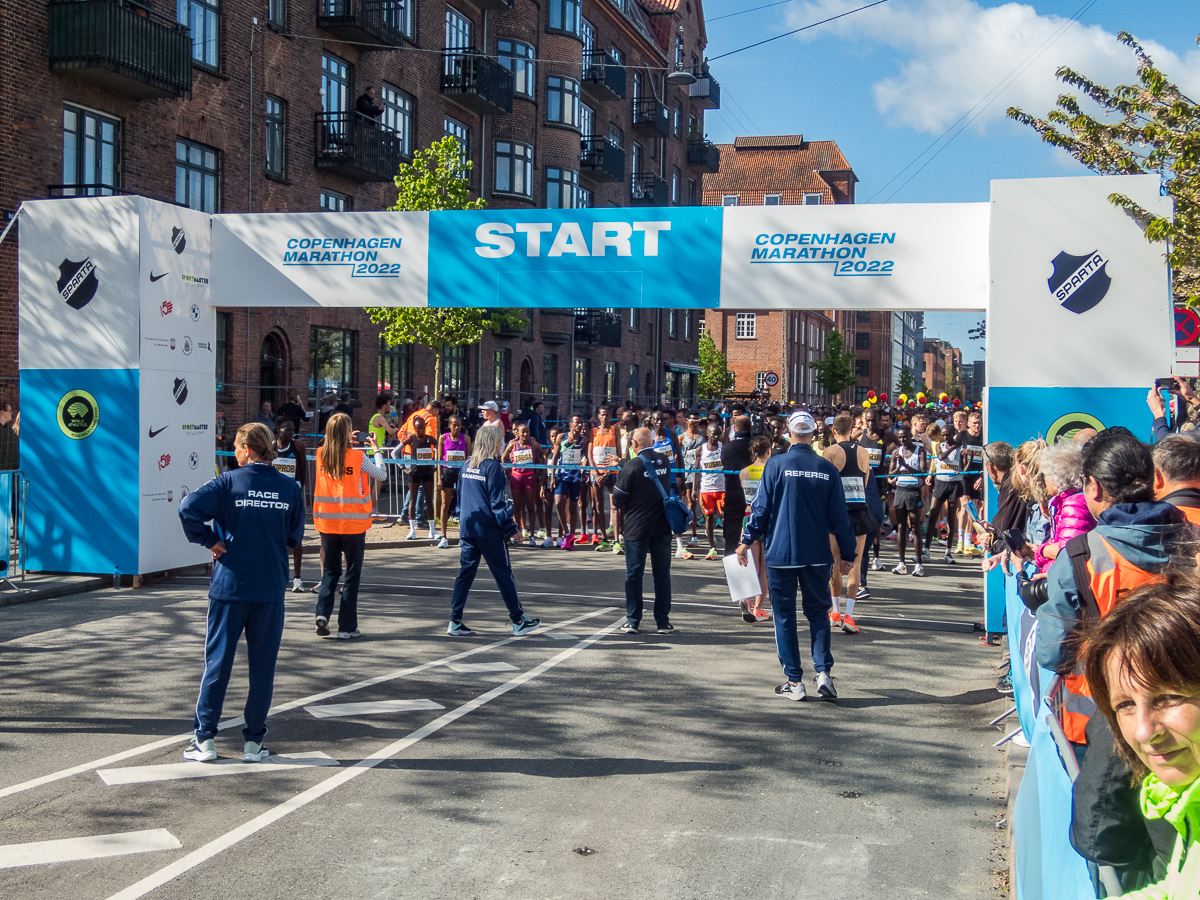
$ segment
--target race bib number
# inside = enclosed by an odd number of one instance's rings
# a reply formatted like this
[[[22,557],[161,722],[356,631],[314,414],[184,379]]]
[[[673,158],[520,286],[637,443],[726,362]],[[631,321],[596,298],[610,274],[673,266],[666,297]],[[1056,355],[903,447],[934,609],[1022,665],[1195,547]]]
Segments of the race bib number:
[[[594,462],[598,465],[612,465],[610,461],[615,459],[616,453],[616,448],[609,446],[594,446],[592,450]]]
[[[296,478],[297,460],[292,458],[277,457],[271,462],[275,469],[282,474],[294,479]]]
[[[947,461],[942,459],[937,459],[935,462],[935,470],[937,475],[953,475],[958,474],[957,468]]]
[[[844,477],[841,479],[846,501],[849,503],[854,502],[865,502],[866,497],[864,480],[860,477]]]
[[[421,460],[432,460],[432,447],[416,448],[416,459]]]
[[[868,448],[869,458],[869,463],[871,468],[879,468],[882,458],[882,447],[876,447],[874,448]]]
[[[513,453],[513,459],[514,463],[523,464],[533,464],[533,453],[532,448],[516,448]]]
[[[706,470],[720,470],[722,465],[720,458],[717,459],[710,459],[702,462],[702,468]]]
[[[560,463],[567,465],[578,465],[580,458],[580,452],[579,448],[563,448],[561,452]]]
[[[465,461],[465,450],[454,450],[452,449],[445,452],[446,461],[455,461],[460,462]]]
[[[758,493],[760,482],[749,481],[744,484],[744,493],[748,505],[752,503]]]

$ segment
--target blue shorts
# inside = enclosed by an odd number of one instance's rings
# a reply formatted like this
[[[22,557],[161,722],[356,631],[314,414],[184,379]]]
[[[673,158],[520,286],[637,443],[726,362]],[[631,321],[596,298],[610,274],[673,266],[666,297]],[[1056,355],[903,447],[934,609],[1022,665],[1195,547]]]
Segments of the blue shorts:
[[[571,502],[575,502],[579,500],[582,488],[582,480],[573,480],[567,481],[560,478],[556,483],[554,492],[556,496],[568,496]]]

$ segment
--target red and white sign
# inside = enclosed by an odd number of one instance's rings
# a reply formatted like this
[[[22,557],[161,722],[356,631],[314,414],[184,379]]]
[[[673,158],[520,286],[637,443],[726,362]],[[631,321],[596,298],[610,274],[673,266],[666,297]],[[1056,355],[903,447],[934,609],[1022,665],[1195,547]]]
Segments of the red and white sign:
[[[768,387],[774,388],[779,382],[779,376],[774,372],[767,372],[764,377],[764,384]]]

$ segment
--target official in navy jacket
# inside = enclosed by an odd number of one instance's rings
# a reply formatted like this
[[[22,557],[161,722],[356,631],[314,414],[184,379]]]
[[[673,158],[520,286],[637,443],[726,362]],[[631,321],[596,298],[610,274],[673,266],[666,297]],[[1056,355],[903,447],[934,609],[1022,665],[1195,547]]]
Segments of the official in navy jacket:
[[[830,673],[833,663],[830,647],[830,624],[828,616],[832,603],[828,584],[834,562],[829,537],[834,535],[841,558],[839,564],[843,575],[850,573],[856,557],[856,543],[838,470],[811,450],[811,442],[817,426],[809,413],[797,410],[787,418],[792,443],[788,451],[768,460],[736,553],[742,565],[748,565],[748,547],[756,540],[765,539],[765,555],[778,655],[787,680],[775,690],[776,695],[794,700],[806,699],[797,633],[796,608],[797,585],[802,597],[802,609],[810,625],[811,652],[819,696],[831,700],[837,697]]]
[[[482,426],[475,436],[472,455],[462,469],[459,480],[460,554],[461,569],[455,581],[448,634],[455,636],[469,636],[474,633],[461,622],[467,596],[477,573],[481,558],[486,561],[513,623],[513,635],[519,635],[536,629],[541,620],[526,617],[520,602],[508,552],[507,541],[518,529],[505,495],[506,479],[502,465],[497,458],[505,439],[503,428]]]
[[[204,670],[194,720],[194,738],[183,754],[186,759],[201,761],[216,760],[215,737],[239,639],[245,631],[249,658],[249,690],[244,711],[244,761],[259,761],[270,753],[263,745],[284,618],[284,597],[288,573],[288,550],[302,544],[306,511],[299,483],[273,468],[274,440],[270,430],[259,422],[243,426],[235,436],[234,453],[240,467],[217,477],[180,501],[179,515],[188,540],[211,549],[214,559],[210,590]]]

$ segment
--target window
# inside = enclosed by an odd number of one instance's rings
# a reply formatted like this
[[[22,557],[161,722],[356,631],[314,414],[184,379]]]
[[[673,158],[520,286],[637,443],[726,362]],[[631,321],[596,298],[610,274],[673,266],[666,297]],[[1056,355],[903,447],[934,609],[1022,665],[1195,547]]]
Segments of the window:
[[[594,207],[594,196],[591,191],[581,187],[577,189],[577,207],[583,209],[589,209]]]
[[[382,336],[379,343],[377,391],[381,393],[387,390],[394,393],[411,391],[412,387],[411,378],[412,344],[400,344],[395,347],[390,347]]]
[[[453,50],[464,50],[471,47],[471,23],[467,18],[451,8],[447,6],[445,21],[445,48]],[[454,65],[455,61],[451,58],[447,60],[447,65]]]
[[[682,138],[682,109],[680,104],[676,103],[673,110],[672,119],[672,133],[678,138]]]
[[[629,323],[629,331],[640,331],[640,310],[636,308],[630,308]]]
[[[444,117],[444,136],[453,136],[458,140],[461,148],[461,156],[465,166],[470,157],[470,131],[466,125],[449,117]],[[469,182],[469,171],[464,171],[464,176]]]
[[[855,319],[856,323],[870,323],[871,319],[869,311],[856,311],[856,317]]]
[[[112,189],[120,185],[120,121],[74,106],[63,106],[63,185],[90,186],[63,190],[64,196],[112,194]]]
[[[511,350],[507,348],[493,350],[493,380],[494,390],[497,395],[508,392],[510,388]]]
[[[224,390],[228,375],[229,330],[232,313],[217,311],[216,318],[215,365],[216,389],[218,393]]]
[[[552,209],[571,209],[578,207],[578,172],[574,170],[552,167],[547,167],[546,172],[546,207]]]
[[[268,25],[276,29],[284,29],[286,26],[286,0],[268,0]]]
[[[697,325],[697,332],[698,336],[703,336],[706,330],[706,320],[703,318],[699,318]]]
[[[692,338],[692,310],[684,310],[683,333],[683,339],[689,342]]]
[[[319,200],[319,206],[322,211],[344,212],[352,209],[352,197],[328,190],[321,190]]]
[[[781,205],[781,195],[777,193],[773,194],[766,194],[764,197],[764,205],[769,206],[774,206]]]
[[[855,372],[857,377],[870,377],[870,359],[859,359],[855,361]]]
[[[575,358],[573,368],[573,393],[576,400],[586,400],[591,392],[590,376],[591,360],[586,358]]]
[[[681,173],[677,166],[672,172],[670,190],[670,202],[674,205],[678,205],[680,201],[680,191]]]
[[[265,125],[266,144],[265,163],[267,174],[277,178],[283,178],[286,124],[286,103],[280,99],[267,95],[266,100]]]
[[[624,148],[623,137],[623,130],[614,124],[610,123],[608,134],[608,142],[613,146],[619,148]]]
[[[866,332],[857,332],[855,338],[855,344],[856,350],[870,350],[870,333]]]
[[[639,369],[638,365],[629,365],[629,376],[627,384],[628,398],[631,402],[636,401],[637,392],[640,384]]]
[[[498,40],[497,45],[497,61],[514,75],[514,90],[516,94],[533,99],[534,87],[534,49],[531,45],[511,40]]]
[[[399,31],[410,40],[414,38],[413,21],[413,10],[414,0],[387,0],[382,7],[384,21]]]
[[[722,207],[738,207],[739,195],[735,194],[725,194],[722,198]]]
[[[621,50],[616,45],[610,45],[609,54],[617,64],[623,64],[623,55]]]
[[[356,386],[355,371],[357,333],[353,331],[312,326],[310,332],[310,390],[319,396],[328,391],[350,390]]]
[[[219,0],[177,0],[177,17],[179,22],[189,26],[192,39],[192,55],[193,61],[216,70],[219,64],[218,48],[219,44]]]
[[[818,193],[806,193],[804,196],[804,205],[820,205],[822,202],[822,194]]]
[[[558,358],[556,354],[550,354],[548,353],[543,355],[543,370],[541,391],[542,395],[551,394],[557,395],[558,381]]]
[[[631,146],[631,174],[635,176],[641,173],[642,169],[642,146],[636,143]]]
[[[458,394],[465,390],[467,382],[467,359],[465,346],[445,346],[443,350],[442,367],[442,389],[445,394]]]
[[[533,148],[526,144],[510,142],[497,142],[495,157],[495,191],[516,194],[528,197],[532,195],[532,166]]]
[[[752,339],[756,338],[756,313],[736,313],[735,339]]]
[[[175,200],[178,204],[209,213],[217,213],[219,204],[219,160],[217,151],[191,141],[177,140],[175,169],[176,179]]]
[[[668,308],[668,336],[672,338],[677,337],[677,327],[676,320],[677,312],[675,308]]]
[[[410,157],[412,150],[413,118],[413,97],[384,82],[380,95],[384,112],[381,117],[382,124],[400,134],[401,152],[406,157]]]
[[[321,60],[321,87],[320,91],[322,111],[328,113],[339,113],[349,111],[349,63],[331,54],[323,53]]]
[[[766,383],[767,372],[763,371],[756,372],[755,386],[755,390],[761,391],[768,390],[768,387]]]
[[[868,388],[864,386],[860,387],[856,387],[854,391],[854,403],[861,403],[867,399]]]
[[[607,361],[604,364],[604,399],[606,403],[610,403],[616,400],[618,388],[617,362]]]
[[[698,205],[698,201],[697,182],[693,179],[688,178],[687,197],[687,204],[691,206]]]
[[[580,84],[575,80],[558,76],[548,76],[547,81],[547,121],[559,123],[579,128],[579,108]]]
[[[590,136],[595,134],[594,125],[594,113],[593,109],[581,103],[579,107],[579,125],[582,136]]]
[[[581,37],[582,33],[581,4],[578,0],[550,0],[549,5],[548,27],[550,30],[561,31]]]

